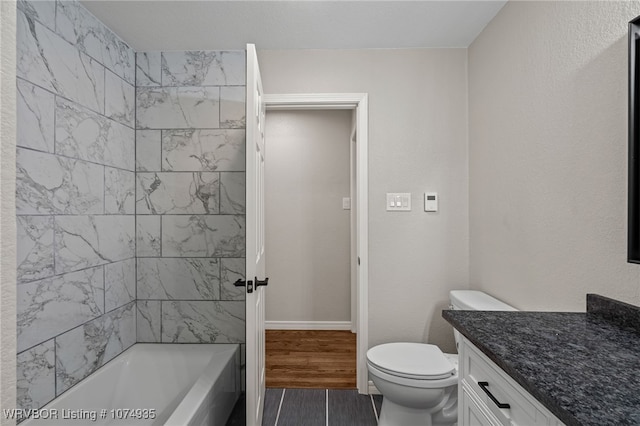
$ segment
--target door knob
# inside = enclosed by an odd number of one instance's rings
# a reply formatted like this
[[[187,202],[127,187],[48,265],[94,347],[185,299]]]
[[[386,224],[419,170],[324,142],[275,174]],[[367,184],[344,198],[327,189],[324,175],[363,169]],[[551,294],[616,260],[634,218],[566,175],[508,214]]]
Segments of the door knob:
[[[269,277],[265,278],[265,280],[261,281],[256,278],[258,277],[254,277],[255,279],[255,286],[257,287],[262,286],[266,286],[268,285]]]
[[[247,288],[247,293],[252,293],[253,291],[253,283],[251,280],[247,281],[243,280],[244,279],[239,278],[232,284],[237,287],[241,287],[246,286]]]

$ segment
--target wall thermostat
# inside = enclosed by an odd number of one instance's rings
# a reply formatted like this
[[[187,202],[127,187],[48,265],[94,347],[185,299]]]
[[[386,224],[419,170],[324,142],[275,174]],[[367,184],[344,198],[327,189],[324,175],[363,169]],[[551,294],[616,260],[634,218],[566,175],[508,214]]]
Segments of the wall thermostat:
[[[424,200],[425,212],[437,212],[438,210],[438,194],[434,192],[425,192],[424,195]]]

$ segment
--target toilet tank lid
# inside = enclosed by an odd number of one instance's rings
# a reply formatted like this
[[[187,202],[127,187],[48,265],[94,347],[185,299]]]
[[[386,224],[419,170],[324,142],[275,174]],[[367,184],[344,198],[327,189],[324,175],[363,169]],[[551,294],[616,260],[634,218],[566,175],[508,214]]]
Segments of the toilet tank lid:
[[[464,310],[495,311],[518,311],[515,308],[481,291],[471,290],[454,290],[450,292],[450,299],[451,303],[455,309]]]

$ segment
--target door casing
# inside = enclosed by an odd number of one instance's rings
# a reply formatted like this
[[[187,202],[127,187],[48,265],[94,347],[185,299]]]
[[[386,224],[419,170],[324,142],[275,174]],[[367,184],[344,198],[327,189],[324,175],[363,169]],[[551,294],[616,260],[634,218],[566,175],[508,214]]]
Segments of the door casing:
[[[360,394],[368,394],[368,374],[366,356],[368,348],[368,93],[312,93],[310,94],[265,94],[263,99],[267,110],[281,109],[290,110],[324,110],[329,109],[354,110],[356,119],[356,162],[357,166],[356,185],[356,258],[351,260],[357,265],[356,284],[357,301],[356,305],[357,311],[355,328],[357,335],[357,387]]]

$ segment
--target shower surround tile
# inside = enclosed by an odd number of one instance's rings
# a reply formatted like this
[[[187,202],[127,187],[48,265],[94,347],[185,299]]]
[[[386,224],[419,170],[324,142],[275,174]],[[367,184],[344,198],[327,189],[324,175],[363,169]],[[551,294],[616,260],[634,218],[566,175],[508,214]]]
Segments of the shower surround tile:
[[[229,301],[225,302],[211,301],[162,301],[162,343],[243,343],[245,339],[245,307],[244,302]]]
[[[104,265],[105,301],[105,312],[109,312],[115,309],[135,300],[136,296],[136,262],[134,258],[123,261]]]
[[[135,343],[136,339],[136,314],[135,301],[61,335],[56,338],[56,389],[57,396],[96,370]]]
[[[219,173],[146,173],[138,172],[137,177],[137,191],[136,214],[217,214],[219,210]]]
[[[60,273],[123,260],[134,257],[135,249],[135,223],[134,216],[108,215],[98,215],[94,216],[56,216],[55,221],[55,242],[57,251],[54,253],[56,273]]]
[[[244,119],[245,51],[187,51],[183,52],[146,52],[137,54],[136,91],[136,162],[137,338],[139,342],[162,342],[209,343],[244,342],[244,289],[236,289],[232,283],[244,274],[245,230],[245,140]]]
[[[136,130],[136,170],[141,172],[148,171],[161,171],[161,130]]]
[[[244,85],[246,80],[245,67],[245,51],[196,51],[162,52],[162,86],[213,86]]]
[[[245,173],[235,172],[222,172],[220,175],[220,214],[245,214],[245,195],[246,191],[245,178]]]
[[[158,343],[161,342],[161,302],[157,301],[137,300],[137,342],[143,343],[144,342]]]
[[[208,216],[202,215],[182,216],[168,215],[162,217],[162,248],[163,256],[172,257],[244,257],[245,239],[245,217],[233,215],[214,215]]]
[[[55,145],[56,153],[67,156],[132,171],[135,171],[135,134],[134,130],[76,104],[57,97],[56,106],[56,122]]]
[[[138,87],[136,91],[136,117],[138,129],[168,129],[173,128],[177,129],[196,128],[217,128],[219,125],[220,91],[219,87],[164,87],[160,88],[146,87]]]
[[[79,103],[95,111],[103,112],[104,104],[104,78],[105,68],[99,63],[79,51],[58,35],[18,10],[17,15],[17,76],[41,87]]]
[[[17,148],[16,198],[16,209],[18,215],[40,214],[94,214],[103,213],[103,194],[104,172],[101,166],[82,161],[30,150]]]
[[[191,129],[187,130],[167,130],[162,133],[162,167],[164,171],[245,171],[245,129],[226,130],[218,129],[214,130],[208,129]]]
[[[18,352],[22,351],[103,314],[104,310],[104,292],[103,267],[98,267],[18,285],[17,290],[17,334]]]
[[[135,214],[135,173],[129,171],[107,167],[105,167],[105,177],[104,175],[105,187],[104,201],[105,205],[105,214]]]
[[[161,257],[161,217],[158,215],[138,215],[136,218],[136,236],[137,240],[136,249],[136,257]]]
[[[187,300],[220,300],[220,264],[218,259],[207,259],[197,258],[193,259],[173,258],[140,258],[137,262],[137,277],[138,287],[137,294],[140,299]]]
[[[220,281],[221,293],[220,300],[245,300],[245,287],[236,287],[233,283],[239,279],[245,280],[245,274],[246,258],[220,258],[221,266],[221,277]]]
[[[50,401],[55,398],[55,357],[54,340],[52,339],[17,355],[17,369],[16,373],[17,387],[17,398],[16,403],[18,409],[38,409],[42,407]]]
[[[131,84],[135,83],[135,53],[131,48],[96,18],[77,1],[58,1],[56,13],[56,30],[64,39],[81,51],[94,58]]]
[[[134,86],[130,84],[112,72],[107,71],[105,77],[105,115],[110,118],[122,124],[132,128],[135,126],[135,90]]]
[[[23,12],[29,17],[38,21],[43,25],[55,32],[56,0],[33,0],[35,1],[27,0],[17,0],[17,8]]]
[[[54,224],[52,216],[17,216],[17,271],[18,283],[26,282],[44,278],[54,275]]]
[[[155,52],[136,52],[136,87],[145,86],[161,86],[161,54],[160,50]]]
[[[54,150],[54,106],[55,96],[51,93],[47,91],[18,78],[17,83],[17,119],[20,124],[17,129],[17,138],[16,142],[17,146],[29,148],[40,151],[52,153]]]
[[[135,54],[127,45],[75,0],[19,0],[17,13],[16,116],[17,170],[16,174],[17,250],[17,402],[20,409],[38,409],[95,368],[92,358],[99,358],[98,366],[135,342],[136,325],[135,302],[135,105]],[[94,345],[76,344],[69,337],[92,328],[101,330],[100,337],[104,343],[96,352]],[[160,139],[158,134],[156,161],[158,171],[161,164]],[[61,380],[56,391],[56,368]],[[161,237],[158,225],[157,240]]]
[[[234,87],[221,87],[220,92],[220,128],[245,128],[245,117],[246,113],[245,102],[245,87],[241,86]]]

